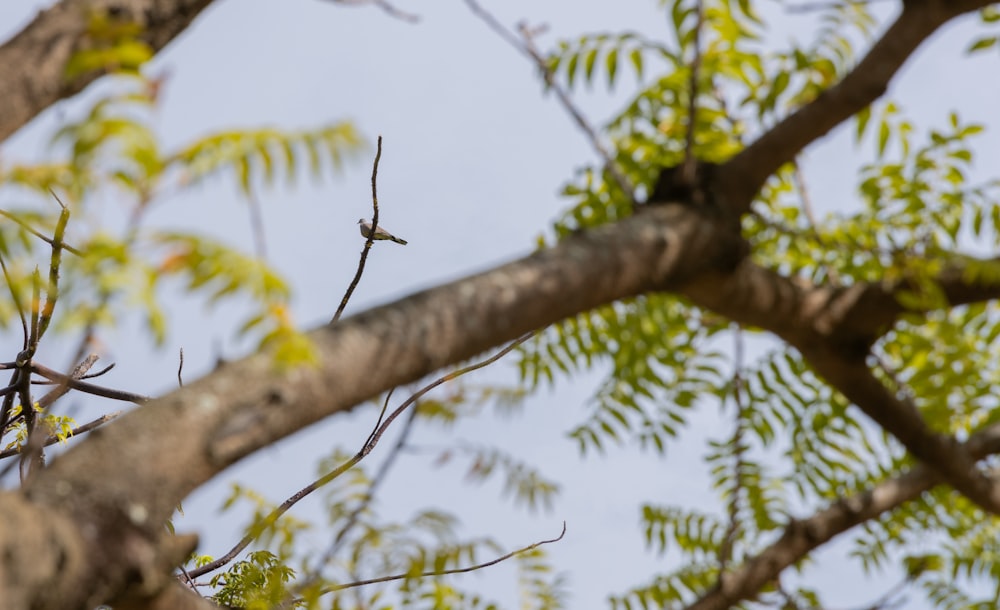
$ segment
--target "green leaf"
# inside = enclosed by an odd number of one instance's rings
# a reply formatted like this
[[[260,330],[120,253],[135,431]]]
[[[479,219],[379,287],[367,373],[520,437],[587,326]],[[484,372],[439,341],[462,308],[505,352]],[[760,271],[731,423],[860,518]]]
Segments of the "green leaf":
[[[638,78],[641,79],[643,74],[643,54],[640,48],[634,48],[629,54],[629,59],[635,71]]]
[[[596,46],[586,52],[584,60],[584,73],[585,79],[588,83],[592,81],[592,77],[596,62],[597,57],[599,50]]]
[[[1000,37],[996,36],[985,36],[977,39],[966,49],[966,53],[970,54],[992,48],[1000,41]]]
[[[609,89],[613,87],[618,67],[618,48],[612,48],[607,55],[605,59],[606,66],[608,73],[608,81]]]
[[[871,118],[872,112],[871,105],[867,106],[856,115],[856,132],[855,139],[856,143],[861,141]]]
[[[880,124],[879,129],[877,151],[878,158],[883,158],[891,132],[888,122],[883,120]]]
[[[572,89],[577,73],[579,58],[580,57],[578,53],[572,53],[570,56],[566,64],[567,84],[568,89]]]

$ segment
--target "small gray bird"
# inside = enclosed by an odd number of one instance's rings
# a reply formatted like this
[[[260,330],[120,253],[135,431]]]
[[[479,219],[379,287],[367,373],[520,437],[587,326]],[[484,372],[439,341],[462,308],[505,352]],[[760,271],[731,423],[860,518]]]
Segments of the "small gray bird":
[[[407,245],[407,241],[396,237],[384,229],[380,225],[376,228],[374,239],[377,240],[389,240],[402,245]],[[360,229],[361,235],[366,238],[370,237],[372,227],[371,222],[361,218],[358,222]]]

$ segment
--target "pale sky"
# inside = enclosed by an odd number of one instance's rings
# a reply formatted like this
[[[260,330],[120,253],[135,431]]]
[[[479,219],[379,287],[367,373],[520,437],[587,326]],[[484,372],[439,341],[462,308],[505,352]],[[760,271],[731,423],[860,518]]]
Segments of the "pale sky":
[[[417,25],[397,21],[375,9],[346,8],[320,0],[219,0],[151,64],[149,74],[170,73],[156,125],[170,147],[216,130],[257,126],[301,128],[350,119],[371,144],[368,152],[333,179],[261,191],[271,262],[291,279],[296,318],[308,328],[330,318],[353,274],[362,243],[355,221],[370,214],[370,173],[376,135],[385,137],[379,173],[380,222],[410,245],[377,244],[347,314],[522,255],[569,203],[556,195],[575,169],[595,160],[588,143],[551,96],[544,95],[534,67],[471,15],[461,0],[400,2],[399,7],[422,16]],[[710,403],[691,419],[699,426],[662,459],[633,448],[612,449],[606,458],[577,459],[576,445],[562,434],[584,419],[596,376],[582,374],[528,400],[524,416],[503,420],[487,416],[443,434],[418,429],[414,444],[439,447],[456,438],[498,444],[561,483],[563,491],[551,512],[534,516],[499,499],[499,482],[482,487],[462,483],[461,467],[435,468],[433,454],[405,454],[378,499],[380,510],[404,519],[420,508],[437,506],[460,517],[463,537],[492,536],[511,549],[557,534],[564,519],[569,524],[566,540],[548,548],[557,568],[568,573],[572,608],[602,608],[605,595],[646,583],[653,570],[677,561],[645,552],[638,524],[641,500],[721,510],[708,486],[700,440],[729,434],[729,421]],[[338,445],[351,451],[362,442],[376,414],[370,406],[330,419],[234,467],[186,500],[176,530],[201,533],[200,553],[222,555],[236,539],[245,520],[216,514],[232,479],[252,486],[279,502],[315,477],[315,463]],[[148,394],[167,392],[174,386],[177,348],[184,347],[188,381],[204,373],[219,354],[236,359],[248,348],[232,339],[240,317],[224,306],[208,312],[197,299],[171,300],[171,332],[167,347],[156,351],[133,319],[103,338],[117,369],[103,383]],[[948,109],[958,109],[966,120],[990,121],[1000,106],[998,78],[996,54],[973,61],[960,58],[973,22],[966,20],[937,37],[915,57],[891,91],[914,117],[944,126]],[[653,1],[481,0],[504,23],[547,23],[551,32],[542,42],[552,42],[556,36],[631,29],[664,39],[668,27]],[[150,219],[155,225],[197,228],[250,249],[249,220],[231,177],[221,177],[158,204]],[[854,209],[852,168],[860,157],[846,131],[842,130],[808,151],[807,179],[822,212]],[[855,607],[870,601],[897,581],[895,574],[866,581],[845,564],[842,544],[821,554],[818,568],[807,571],[811,584],[825,584],[831,607]],[[57,105],[2,146],[4,158],[39,158],[60,118],[77,116],[83,106],[71,100]],[[464,579],[515,607],[513,570],[503,565]],[[6,38],[43,3],[19,0],[0,3],[0,36]],[[608,97],[601,86],[576,98],[596,125],[610,115],[623,98]],[[805,18],[783,17],[770,33],[776,45],[804,29]],[[295,515],[323,524],[321,493],[297,505]],[[987,132],[978,166],[988,171],[1000,156],[996,137]],[[512,360],[489,371],[482,379],[513,381]],[[66,355],[50,348],[41,358],[52,366],[65,366]],[[15,353],[20,332],[3,336],[6,353]],[[372,469],[393,441],[388,437],[368,462]],[[117,214],[116,201],[98,202],[106,216]],[[103,412],[93,403],[79,401],[85,414]],[[633,82],[625,75],[617,89],[627,93]],[[12,205],[0,190],[0,206]]]

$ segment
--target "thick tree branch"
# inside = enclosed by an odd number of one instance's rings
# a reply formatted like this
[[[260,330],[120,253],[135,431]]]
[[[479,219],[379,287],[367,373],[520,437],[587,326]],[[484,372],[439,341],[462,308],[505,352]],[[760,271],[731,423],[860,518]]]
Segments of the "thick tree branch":
[[[851,528],[911,501],[943,482],[936,470],[922,463],[909,472],[880,483],[863,493],[839,500],[823,510],[806,519],[792,521],[778,540],[736,569],[724,575],[717,586],[690,606],[686,610],[725,610],[739,601],[753,598],[762,588],[772,581],[785,569],[804,559],[810,552]],[[961,448],[976,459],[1000,452],[1000,426],[995,425],[974,435]]]
[[[119,591],[136,572],[136,556],[115,554],[113,550],[142,539],[155,550],[160,526],[181,499],[233,462],[328,415],[343,411],[391,387],[406,384],[447,365],[462,361],[523,333],[610,302],[650,291],[675,290],[738,322],[769,329],[808,354],[821,347],[842,356],[857,347],[857,358],[867,353],[867,339],[854,346],[871,329],[852,314],[863,306],[881,312],[873,303],[896,311],[896,304],[867,285],[825,289],[782,277],[745,261],[735,266],[746,248],[731,224],[700,207],[677,205],[648,206],[629,219],[571,237],[555,247],[473,277],[438,287],[316,330],[311,335],[322,357],[319,367],[279,371],[269,354],[261,354],[221,367],[207,377],[141,407],[95,433],[38,474],[26,490],[33,502],[58,509],[98,535],[86,539],[112,551],[103,561],[89,563],[85,582],[100,581],[103,594]],[[96,590],[70,586],[61,590],[68,608]],[[32,568],[51,575],[64,571],[56,565],[33,561]],[[0,531],[0,548],[15,533]]]
[[[726,181],[725,199],[733,212],[744,213],[766,180],[807,146],[873,102],[885,92],[890,81],[910,55],[940,26],[955,17],[991,4],[989,0],[909,0],[903,2],[902,13],[862,60],[842,81],[784,119],[720,168]]]
[[[760,327],[775,333],[800,351],[817,373],[877,423],[896,437],[912,454],[944,475],[952,485],[988,512],[1000,513],[1000,489],[975,469],[974,462],[953,439],[930,430],[914,405],[896,396],[872,375],[865,361],[870,346],[904,310],[894,293],[902,288],[877,284],[856,284],[845,288],[814,286],[803,280],[785,278],[745,259],[734,273],[728,274],[704,274],[680,290],[697,303],[741,323]],[[949,269],[940,276],[947,295],[959,298],[983,298],[1000,293],[1000,286],[966,282],[958,269]]]
[[[881,426],[892,434],[916,457],[944,476],[950,484],[986,511],[995,514],[1000,514],[1000,488],[976,468],[975,461],[954,438],[930,430],[917,409],[911,402],[898,397],[873,375],[863,360],[847,358],[840,354],[821,348],[799,348],[817,373]]]
[[[0,45],[0,125],[0,141],[4,140],[53,103],[79,92],[101,74],[92,73],[67,81],[64,70],[70,57],[78,50],[86,46],[86,34],[90,19],[96,14],[102,14],[114,19],[138,23],[143,27],[142,39],[157,52],[183,31],[202,10],[210,4],[212,0],[63,0],[54,6],[38,13],[35,19],[11,39]]]
[[[321,357],[318,367],[279,371],[271,354],[260,354],[224,366],[200,380],[126,414],[110,426],[94,431],[84,443],[70,449],[32,479],[25,492],[32,503],[52,507],[78,525],[75,536],[94,558],[68,578],[59,562],[33,561],[30,567],[53,583],[48,590],[23,595],[51,595],[57,589],[64,608],[93,606],[118,592],[140,588],[153,597],[159,590],[157,553],[162,525],[182,498],[235,461],[329,415],[343,411],[387,389],[410,382],[530,331],[614,300],[678,285],[706,268],[730,268],[744,252],[744,244],[732,225],[691,206],[661,205],[620,222],[572,237],[559,245],[478,275],[435,288],[318,329],[310,334]],[[24,532],[0,531],[0,548]],[[140,554],[120,552],[125,547],[144,549]]]
[[[888,330],[903,313],[926,313],[926,310],[903,307],[897,295],[911,288],[903,283],[857,283],[846,286],[816,285],[803,278],[789,278],[744,259],[734,271],[725,273],[703,273],[684,285],[680,292],[698,304],[742,324],[766,329],[800,348],[819,345],[864,355],[871,344]],[[987,277],[970,278],[964,261],[960,260],[954,264],[946,266],[935,279],[950,306],[970,304],[1000,298],[1000,283],[990,282]],[[972,265],[994,263],[997,259],[972,261]]]

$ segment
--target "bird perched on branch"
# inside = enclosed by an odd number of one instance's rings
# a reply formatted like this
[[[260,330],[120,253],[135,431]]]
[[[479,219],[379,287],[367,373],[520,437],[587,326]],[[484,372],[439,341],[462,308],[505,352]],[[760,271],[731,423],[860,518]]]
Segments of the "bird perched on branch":
[[[380,225],[376,229],[374,237],[375,240],[389,240],[402,245],[407,245],[407,241],[396,237],[384,229]],[[370,237],[372,227],[371,222],[363,218],[358,221],[360,228],[361,235],[366,238]]]

